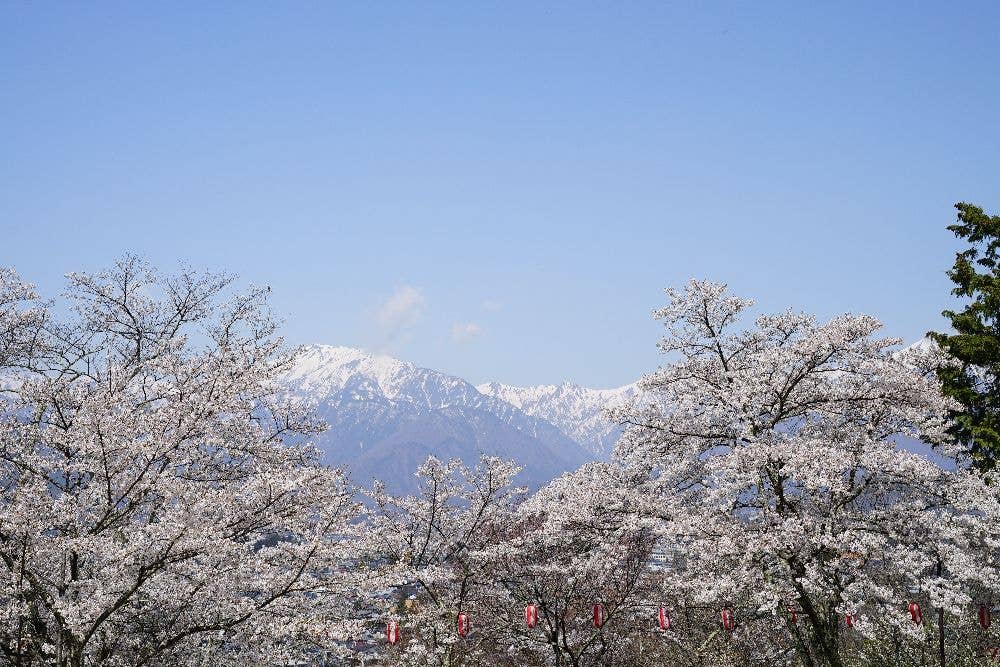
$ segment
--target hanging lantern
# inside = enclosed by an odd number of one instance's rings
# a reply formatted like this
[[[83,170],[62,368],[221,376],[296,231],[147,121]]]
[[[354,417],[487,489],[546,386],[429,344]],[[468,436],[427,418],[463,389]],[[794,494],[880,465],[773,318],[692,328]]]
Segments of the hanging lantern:
[[[798,618],[797,614],[797,610],[791,606],[788,607],[788,612],[790,616],[790,619],[793,624],[797,624]]]
[[[845,623],[848,628],[852,628],[856,619],[856,614],[845,614]]]
[[[985,630],[989,629],[991,622],[991,611],[988,605],[981,603],[978,607],[978,615],[979,623],[982,629]]]
[[[721,611],[721,619],[723,628],[728,631],[732,631],[735,627],[735,623],[731,609],[726,608]]]
[[[387,637],[387,642],[390,644],[395,644],[399,642],[400,636],[400,631],[398,622],[394,621],[389,621],[387,624],[387,629],[386,633]]]
[[[525,609],[525,618],[526,624],[528,628],[532,628],[536,627],[537,621],[537,606],[534,604],[528,604]]]
[[[593,622],[595,627],[600,628],[603,626],[606,620],[606,613],[603,604],[598,603],[593,605]]]
[[[672,628],[672,622],[669,611],[664,607],[659,607],[658,614],[658,620],[659,626],[661,630],[668,630]]]
[[[916,624],[922,624],[922,611],[920,606],[916,601],[911,601],[908,608],[911,616],[912,621]]]
[[[461,638],[464,638],[468,635],[470,627],[470,623],[468,615],[464,612],[457,615],[457,627],[458,633]]]

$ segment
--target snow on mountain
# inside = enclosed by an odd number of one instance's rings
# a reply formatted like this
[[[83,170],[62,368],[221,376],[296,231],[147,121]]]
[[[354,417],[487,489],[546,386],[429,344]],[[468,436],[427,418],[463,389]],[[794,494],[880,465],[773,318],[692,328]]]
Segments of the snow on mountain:
[[[364,387],[386,399],[420,403],[430,408],[447,405],[447,399],[456,389],[460,392],[466,381],[417,367],[413,364],[388,356],[368,353],[354,348],[323,345],[313,345],[304,348],[294,368],[287,376],[287,380],[300,391],[314,395],[326,395],[341,391],[350,386],[358,389],[357,379],[362,378]],[[363,393],[358,393],[356,398],[361,399],[368,397]]]
[[[563,472],[572,470],[594,457],[558,428],[537,416],[532,416],[501,399],[485,395],[464,380],[383,355],[370,354],[353,348],[318,345],[306,347],[286,379],[290,391],[317,404],[317,413],[327,421],[331,428],[315,440],[329,464],[347,467],[354,481],[367,486],[376,477],[398,493],[415,490],[414,470],[431,453],[441,459],[461,458],[468,464],[475,464],[481,452],[515,460],[525,468],[517,481],[536,488]]]
[[[485,395],[501,399],[530,415],[543,419],[555,425],[566,435],[597,456],[607,456],[621,433],[621,428],[609,420],[605,413],[607,409],[619,406],[634,398],[638,392],[637,386],[632,384],[612,389],[592,389],[569,383],[523,387],[517,387],[494,382],[478,385],[477,389]]]

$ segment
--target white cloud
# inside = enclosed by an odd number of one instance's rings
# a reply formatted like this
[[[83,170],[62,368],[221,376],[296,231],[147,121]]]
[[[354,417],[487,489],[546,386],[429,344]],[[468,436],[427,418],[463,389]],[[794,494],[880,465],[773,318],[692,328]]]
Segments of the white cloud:
[[[483,301],[481,305],[483,309],[487,311],[494,312],[501,310],[504,305],[498,301],[489,299]]]
[[[422,315],[426,301],[420,289],[410,285],[402,285],[396,287],[393,293],[375,310],[374,318],[379,334],[379,347],[387,347],[401,340],[409,329],[419,320]]]
[[[457,343],[469,343],[483,335],[484,331],[480,325],[471,322],[465,323],[455,323],[452,327],[452,339]]]

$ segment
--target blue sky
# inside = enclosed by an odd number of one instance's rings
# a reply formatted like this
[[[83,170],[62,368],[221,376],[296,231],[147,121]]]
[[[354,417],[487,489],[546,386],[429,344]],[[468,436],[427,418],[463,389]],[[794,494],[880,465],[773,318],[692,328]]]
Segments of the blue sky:
[[[373,347],[477,381],[492,379],[518,384],[572,380],[599,387],[624,383],[659,364],[650,310],[662,304],[662,288],[695,276],[723,281],[767,310],[793,308],[817,313],[870,312],[884,320],[888,333],[912,340],[943,323],[938,314],[949,302],[946,270],[957,246],[945,227],[954,220],[953,202],[967,200],[1000,212],[1000,12],[996,3],[262,3],[3,3],[0,9],[0,264],[12,265],[49,295],[59,292],[66,271],[100,269],[130,250],[169,270],[179,263],[234,272],[244,281],[270,285],[289,340]]]

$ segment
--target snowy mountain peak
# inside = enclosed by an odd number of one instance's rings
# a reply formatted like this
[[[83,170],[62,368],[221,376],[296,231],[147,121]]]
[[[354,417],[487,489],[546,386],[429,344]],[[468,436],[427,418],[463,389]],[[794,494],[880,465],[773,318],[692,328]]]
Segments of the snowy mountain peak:
[[[294,367],[287,376],[288,381],[300,390],[318,393],[328,393],[344,389],[353,376],[362,376],[376,383],[381,393],[388,398],[395,398],[412,375],[419,370],[414,364],[385,355],[370,353],[356,348],[326,345],[311,345],[303,347]]]
[[[620,428],[608,420],[606,413],[608,409],[622,405],[637,395],[638,390],[635,384],[609,389],[592,389],[568,382],[557,385],[543,385],[519,387],[493,382],[478,385],[477,389],[485,395],[499,398],[530,415],[552,422],[565,434],[593,453],[603,455],[609,452],[620,433]]]
[[[441,459],[461,458],[471,466],[482,453],[513,459],[525,468],[520,480],[534,488],[594,457],[555,425],[518,409],[502,399],[485,395],[465,380],[390,357],[347,347],[315,345],[303,347],[294,367],[285,377],[289,392],[310,398],[330,429],[316,440],[328,463],[349,468],[354,480],[365,485],[377,477],[397,491],[415,491],[413,472],[430,453]]]

